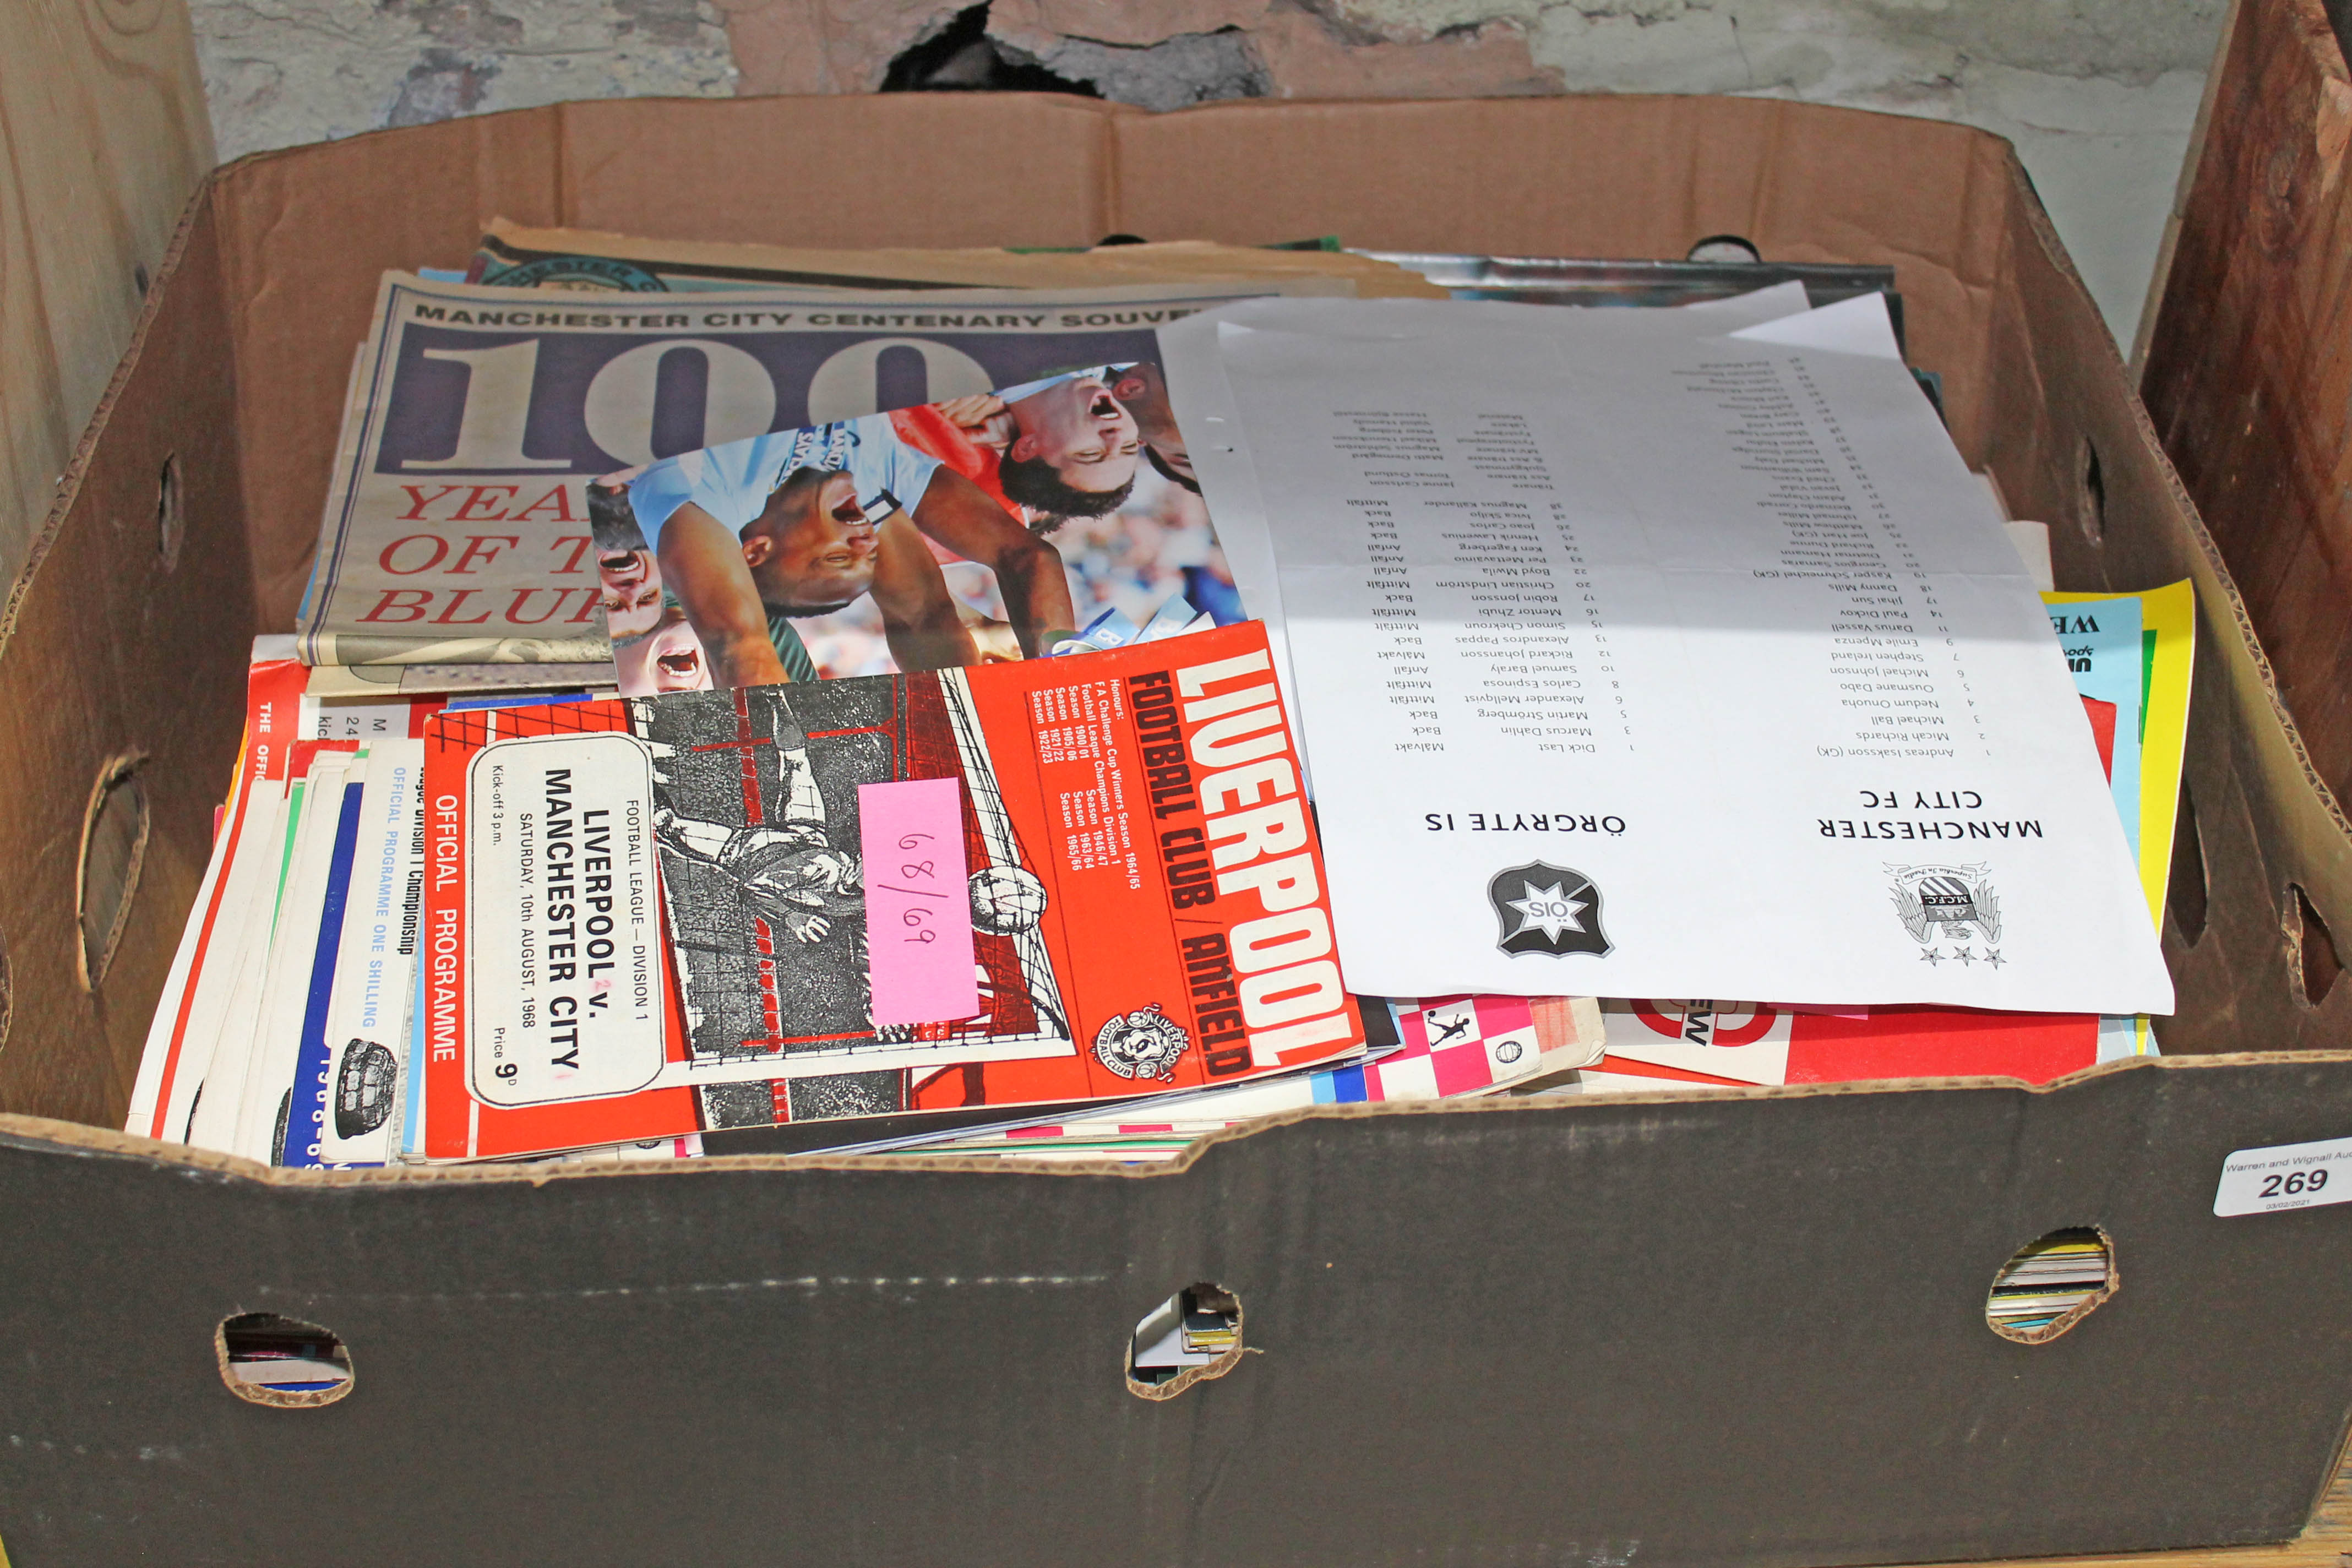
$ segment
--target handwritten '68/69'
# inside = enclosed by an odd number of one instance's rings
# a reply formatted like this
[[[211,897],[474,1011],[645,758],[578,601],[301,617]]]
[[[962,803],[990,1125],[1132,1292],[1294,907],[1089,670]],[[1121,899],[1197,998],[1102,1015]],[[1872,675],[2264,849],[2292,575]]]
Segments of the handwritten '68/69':
[[[936,884],[929,888],[883,884],[885,889],[920,898],[945,900],[951,898],[949,891],[937,886],[936,860],[923,859],[901,863],[898,875],[907,882],[929,880]],[[926,944],[938,941],[939,932],[930,923],[936,912],[920,905],[903,910],[898,919],[912,932],[901,938],[904,942]],[[900,836],[896,844],[900,850],[916,851],[935,838],[931,834],[910,833]]]

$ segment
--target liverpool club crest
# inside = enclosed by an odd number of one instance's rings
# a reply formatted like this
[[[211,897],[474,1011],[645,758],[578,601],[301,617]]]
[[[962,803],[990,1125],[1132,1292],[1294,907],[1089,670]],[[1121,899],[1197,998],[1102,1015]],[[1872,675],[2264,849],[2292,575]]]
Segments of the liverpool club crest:
[[[1539,953],[1559,956],[1580,952],[1603,957],[1613,948],[1601,926],[1601,895],[1590,879],[1579,872],[1538,861],[1501,871],[1489,881],[1487,896],[1500,924],[1499,949],[1509,954]]]
[[[1098,1031],[1092,1049],[1102,1065],[1122,1078],[1173,1079],[1174,1068],[1191,1041],[1185,1028],[1165,1016],[1157,1003],[1109,1019]]]

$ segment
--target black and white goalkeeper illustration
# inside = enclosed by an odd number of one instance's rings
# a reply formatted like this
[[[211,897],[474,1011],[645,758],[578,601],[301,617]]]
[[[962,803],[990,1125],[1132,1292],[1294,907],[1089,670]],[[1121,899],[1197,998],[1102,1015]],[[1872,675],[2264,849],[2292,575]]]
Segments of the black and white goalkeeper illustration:
[[[713,1083],[703,1089],[707,1127],[807,1119],[819,1100],[834,1114],[897,1110],[905,1102],[899,1069],[928,1071],[984,1061],[1069,1056],[1072,1051],[1061,987],[1041,927],[1049,910],[1045,885],[1024,858],[996,787],[993,764],[959,672],[671,694],[631,702],[631,728],[655,753],[655,831],[691,1058],[709,1063],[772,1059],[777,1081]],[[973,1017],[926,1025],[876,1025],[869,979],[866,870],[861,851],[859,785],[950,776],[960,778],[980,1010]]]
[[[717,870],[733,888],[744,907],[803,946],[819,943],[839,924],[862,950],[856,969],[863,973],[864,906],[861,861],[856,847],[835,843],[828,832],[825,805],[809,759],[806,737],[791,715],[781,688],[752,690],[749,701],[766,710],[765,729],[777,754],[781,781],[772,817],[740,826],[682,817],[667,805],[656,812],[653,825],[664,847]]]

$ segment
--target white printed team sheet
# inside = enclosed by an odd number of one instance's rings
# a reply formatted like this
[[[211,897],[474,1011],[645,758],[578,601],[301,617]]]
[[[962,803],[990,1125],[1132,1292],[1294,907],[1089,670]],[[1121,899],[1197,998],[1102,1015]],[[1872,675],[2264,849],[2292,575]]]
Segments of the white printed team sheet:
[[[2084,714],[2039,599],[1869,298],[1718,336],[1664,326],[1663,312],[1477,310],[1478,319],[1358,301],[1270,301],[1219,313],[1219,384],[1170,358],[1179,419],[1213,433],[1195,464],[1237,563],[1234,520],[1265,530],[1323,830],[1342,966],[1353,992],[1759,996],[1797,1003],[1916,1004],[2109,1014],[2168,1013],[2173,994]]]

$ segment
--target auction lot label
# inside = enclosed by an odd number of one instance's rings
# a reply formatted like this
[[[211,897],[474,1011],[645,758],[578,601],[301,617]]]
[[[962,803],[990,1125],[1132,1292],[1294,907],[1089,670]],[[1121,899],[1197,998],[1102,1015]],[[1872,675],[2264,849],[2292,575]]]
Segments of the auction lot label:
[[[2352,1201],[2352,1137],[2235,1152],[2226,1158],[2212,1212],[2222,1217],[2289,1210]]]

